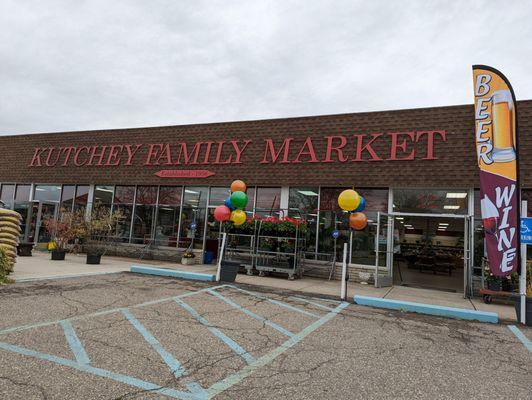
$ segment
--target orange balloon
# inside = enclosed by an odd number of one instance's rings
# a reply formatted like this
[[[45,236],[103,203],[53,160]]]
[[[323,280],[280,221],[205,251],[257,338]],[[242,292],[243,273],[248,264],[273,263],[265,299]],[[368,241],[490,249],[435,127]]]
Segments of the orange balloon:
[[[236,180],[234,181],[233,181],[230,187],[231,193],[233,193],[237,191],[240,191],[245,193],[247,188],[245,183],[241,180]]]
[[[367,225],[367,218],[365,214],[361,212],[357,212],[359,213],[354,213],[349,216],[349,224],[352,229],[359,230],[363,230]]]

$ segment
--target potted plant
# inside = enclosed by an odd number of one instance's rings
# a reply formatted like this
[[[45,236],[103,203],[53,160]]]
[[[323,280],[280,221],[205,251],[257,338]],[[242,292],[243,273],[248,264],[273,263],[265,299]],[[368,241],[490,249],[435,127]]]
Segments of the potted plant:
[[[83,248],[86,253],[86,264],[93,265],[97,265],[101,263],[101,258],[105,253],[107,247],[106,246],[114,232],[116,226],[123,217],[122,213],[119,211],[112,212],[109,208],[98,205],[95,205],[91,213],[91,218],[88,220],[84,220],[81,229],[82,232],[81,237],[83,238],[84,244]]]
[[[51,239],[47,247],[51,254],[51,259],[56,261],[65,260],[65,255],[67,251],[68,244],[74,240],[80,233],[81,222],[79,218],[79,213],[67,212],[63,212],[56,218],[49,218],[43,221],[43,224],[45,228],[50,235]]]
[[[181,259],[181,264],[186,265],[191,265],[195,264],[195,255],[192,251],[188,250],[184,252]]]
[[[494,275],[490,272],[486,279],[487,288],[490,290],[495,291],[502,291],[503,289],[503,279]]]

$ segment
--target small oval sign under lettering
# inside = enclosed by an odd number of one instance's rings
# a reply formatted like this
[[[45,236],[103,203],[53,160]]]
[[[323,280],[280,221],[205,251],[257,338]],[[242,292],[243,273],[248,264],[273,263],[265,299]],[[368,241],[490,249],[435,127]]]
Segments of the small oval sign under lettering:
[[[157,172],[156,171],[155,175],[161,178],[206,178],[215,175],[215,173],[211,171],[207,170],[161,170]]]

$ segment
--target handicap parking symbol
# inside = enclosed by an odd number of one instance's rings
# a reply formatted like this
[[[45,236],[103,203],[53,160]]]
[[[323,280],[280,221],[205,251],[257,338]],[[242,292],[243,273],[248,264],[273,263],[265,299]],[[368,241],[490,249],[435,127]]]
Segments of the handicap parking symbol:
[[[532,218],[528,217],[526,218],[521,218],[520,230],[521,242],[523,244],[532,244]]]

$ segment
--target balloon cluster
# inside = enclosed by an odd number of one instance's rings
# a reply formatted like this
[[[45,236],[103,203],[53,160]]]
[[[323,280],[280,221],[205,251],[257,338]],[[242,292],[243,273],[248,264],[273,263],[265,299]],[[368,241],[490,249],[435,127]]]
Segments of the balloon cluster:
[[[235,226],[239,226],[245,223],[247,218],[246,213],[243,211],[248,202],[248,197],[246,193],[246,184],[240,180],[234,180],[231,185],[231,195],[227,197],[223,204],[215,208],[214,215],[215,219],[220,222],[232,221]]]
[[[347,211],[351,213],[349,217],[349,225],[352,229],[359,230],[363,230],[367,225],[367,219],[366,215],[362,212],[365,207],[365,199],[361,196],[354,190],[349,189],[341,192],[338,198],[338,204],[342,210]]]

